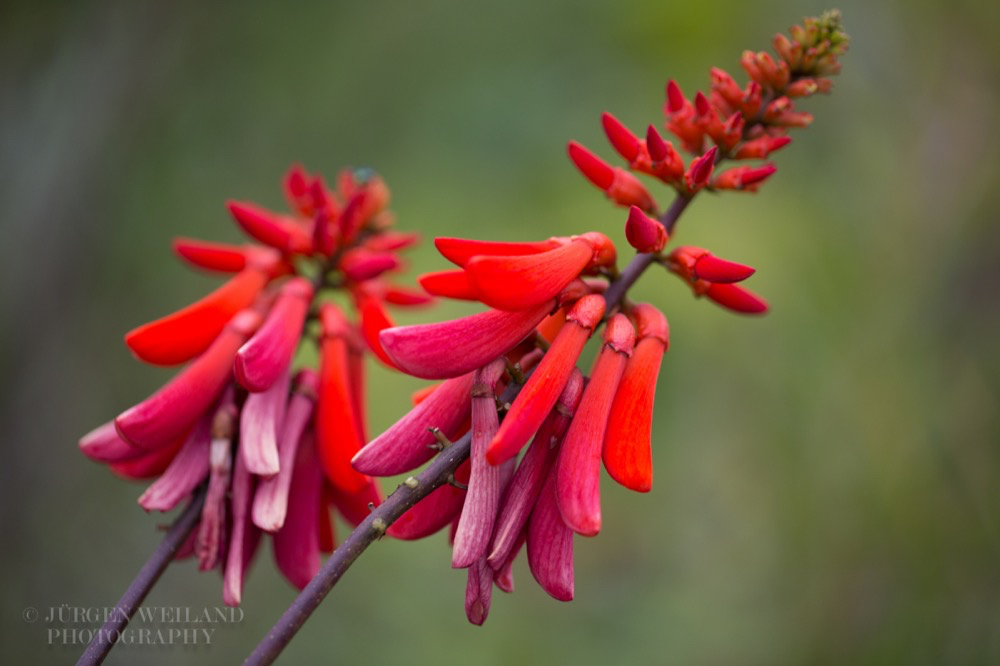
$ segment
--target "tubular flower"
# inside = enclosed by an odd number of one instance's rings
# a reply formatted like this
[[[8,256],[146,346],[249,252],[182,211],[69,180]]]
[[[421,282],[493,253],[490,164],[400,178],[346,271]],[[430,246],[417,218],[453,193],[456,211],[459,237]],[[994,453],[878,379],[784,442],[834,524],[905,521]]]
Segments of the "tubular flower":
[[[648,492],[652,485],[652,467],[651,436],[654,400],[657,380],[663,355],[669,346],[669,327],[665,316],[653,306],[641,303],[630,310],[636,329],[636,342],[632,355],[627,362],[610,411],[602,451],[604,465],[610,476],[625,487],[641,492]]]
[[[490,443],[485,457],[493,464],[499,464],[515,456],[528,441],[552,409],[575,369],[577,360],[594,329],[604,315],[604,299],[596,295],[588,295],[578,301],[566,316],[566,321],[535,371],[513,403],[500,428]]]
[[[513,563],[523,549],[536,582],[552,597],[566,602],[574,597],[574,535],[597,536],[602,526],[600,467],[627,488],[646,493],[652,486],[652,415],[658,375],[670,339],[666,317],[654,306],[632,302],[628,292],[649,265],[658,263],[688,283],[694,292],[738,313],[762,313],[768,304],[741,285],[755,270],[690,245],[665,251],[681,212],[700,191],[756,191],[777,172],[772,164],[725,165],[726,160],[760,160],[789,144],[788,132],[813,120],[795,105],[816,92],[828,92],[848,43],[837,14],[829,13],[774,39],[775,55],[747,50],[739,61],[750,80],[743,86],[725,70],[713,68],[710,88],[687,97],[674,80],[667,82],[663,119],[638,136],[610,113],[602,114],[602,127],[625,167],[614,166],[573,140],[566,150],[577,169],[616,204],[629,207],[624,236],[639,255],[619,272],[615,245],[598,231],[525,243],[438,238],[435,247],[457,268],[423,275],[419,283],[429,295],[392,284],[389,278],[404,265],[397,253],[416,239],[393,231],[386,184],[372,172],[341,172],[334,189],[296,165],[283,183],[292,214],[279,214],[248,203],[230,202],[230,214],[254,242],[239,247],[179,239],[176,254],[195,267],[229,275],[229,281],[191,306],[130,332],[127,344],[141,360],[166,365],[190,362],[163,389],[82,438],[80,451],[126,478],[156,478],[139,500],[146,510],[168,510],[201,491],[205,499],[190,551],[202,569],[222,569],[224,602],[240,603],[246,571],[264,534],[272,534],[277,568],[301,588],[318,570],[321,553],[335,546],[329,507],[357,526],[382,497],[375,477],[411,472],[459,437],[468,448],[439,459],[448,481],[411,507],[407,493],[384,513],[401,517],[366,534],[416,540],[450,527],[453,567],[466,569],[465,610],[470,623],[483,624],[490,611],[493,587],[514,591]],[[368,442],[363,355],[367,349],[391,369],[442,383],[421,389],[410,412]],[[389,306],[423,306],[433,295],[483,303],[486,311],[447,321],[396,327]],[[675,202],[663,215],[636,172],[675,190]],[[292,367],[301,340],[317,340],[319,369]],[[588,378],[576,365],[595,331],[601,342]],[[330,289],[342,289],[353,310],[323,300]]]
[[[557,463],[557,478],[556,495],[563,520],[573,531],[585,536],[594,536],[601,530],[599,482],[600,455],[611,407],[627,361],[632,353],[635,340],[635,330],[624,314],[617,314],[609,322],[605,330],[604,344],[598,356],[591,379],[583,393],[576,417],[569,426]]]
[[[240,246],[178,238],[173,247],[179,257],[197,268],[232,275],[226,283],[196,303],[129,333],[125,341],[138,358],[161,366],[189,362],[161,390],[80,439],[81,452],[127,478],[155,479],[138,500],[146,511],[169,511],[204,489],[205,499],[189,554],[198,558],[200,569],[222,569],[224,602],[240,604],[244,577],[263,534],[272,534],[277,567],[292,584],[302,588],[318,570],[321,552],[332,550],[331,505],[355,525],[367,516],[369,504],[381,503],[379,484],[349,464],[365,441],[364,340],[377,355],[378,332],[392,325],[385,306],[420,306],[432,300],[421,292],[389,283],[386,277],[402,264],[395,253],[415,243],[416,236],[393,231],[383,210],[389,195],[384,183],[372,173],[343,172],[337,192],[327,190],[321,179],[295,166],[286,178],[285,189],[295,212],[285,216],[247,203],[229,202],[230,214],[255,242]],[[292,367],[297,348],[316,331],[320,352],[319,370]],[[356,309],[349,314],[318,298],[319,292],[340,287],[355,298]],[[445,425],[458,429],[469,415],[466,409]],[[320,312],[318,330],[309,313]]]
[[[376,326],[379,344],[396,368],[420,378],[448,380],[430,391],[414,409],[361,450],[352,460],[357,471],[375,475],[402,474],[422,464],[440,447],[472,426],[471,458],[457,471],[455,485],[442,486],[389,527],[389,535],[418,539],[451,525],[453,540],[452,566],[467,568],[465,607],[469,621],[480,625],[489,614],[493,586],[513,591],[512,563],[524,547],[534,579],[554,598],[567,601],[574,596],[573,535],[595,536],[601,529],[600,470],[602,462],[612,478],[634,491],[649,492],[652,484],[652,417],[657,378],[670,339],[666,317],[651,304],[631,305],[626,292],[636,277],[617,271],[615,246],[600,232],[523,243],[437,238],[435,246],[457,268],[423,275],[420,283],[431,295],[480,302],[493,309],[453,321],[402,327]],[[674,136],[670,142],[651,124],[642,139],[608,112],[600,120],[612,146],[628,167],[615,167],[574,141],[567,153],[580,172],[618,205],[631,207],[624,230],[630,246],[649,256],[636,265],[661,264],[690,284],[694,292],[737,312],[764,312],[767,304],[737,284],[755,273],[751,267],[717,257],[705,249],[687,246],[665,252],[678,211],[702,189],[755,191],[776,172],[772,164],[718,169],[726,159],[761,159],[788,144],[787,128],[806,124],[788,99],[809,95],[818,73],[799,47],[777,40],[778,58],[755,55],[742,61],[753,79],[743,88],[725,70],[712,69],[712,90],[686,97],[674,80],[667,84],[665,129]],[[679,200],[659,219],[652,195],[630,171],[651,176],[676,190]],[[809,46],[835,58],[846,44],[833,15],[823,19],[825,42],[808,31]],[[588,339],[606,322],[602,344],[588,381],[576,366]],[[503,365],[496,358],[506,357],[508,387],[520,385],[513,399],[494,410]],[[691,155],[684,159],[674,143]]]
[[[752,292],[736,284],[751,276],[756,271],[751,267],[721,259],[701,248],[686,246],[675,249],[666,259],[663,265],[690,284],[696,296],[706,296],[721,306],[731,311],[744,314],[764,314],[768,309],[768,304],[764,300]]]

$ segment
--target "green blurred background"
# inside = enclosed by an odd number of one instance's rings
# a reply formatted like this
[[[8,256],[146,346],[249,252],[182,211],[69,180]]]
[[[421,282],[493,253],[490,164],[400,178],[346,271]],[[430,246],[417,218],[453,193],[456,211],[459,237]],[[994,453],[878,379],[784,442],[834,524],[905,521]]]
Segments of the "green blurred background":
[[[780,172],[757,196],[700,197],[678,227],[680,240],[759,267],[751,285],[770,300],[774,312],[764,319],[738,318],[692,296],[676,278],[651,273],[636,294],[661,305],[672,321],[673,339],[660,382],[654,434],[656,481],[649,496],[633,495],[604,480],[605,529],[596,540],[577,540],[577,600],[564,606],[542,594],[519,561],[515,596],[498,595],[483,629],[466,624],[463,609],[464,573],[451,571],[444,534],[418,543],[381,542],[359,561],[286,652],[284,663],[951,664],[1000,663],[999,418],[1000,156],[1000,42],[996,38],[1000,5],[980,1],[867,3],[840,3],[853,43],[833,95],[807,102],[817,122],[775,158]],[[121,333],[198,297],[217,282],[182,268],[170,255],[170,237],[239,238],[222,205],[231,196],[281,207],[279,178],[293,160],[329,175],[344,165],[372,165],[391,185],[401,227],[434,234],[522,240],[598,228],[621,242],[624,217],[574,172],[563,150],[573,137],[611,158],[598,119],[608,109],[635,129],[660,119],[664,80],[674,76],[688,92],[705,85],[711,64],[737,71],[740,51],[768,47],[772,34],[827,6],[800,2],[667,3],[654,1],[218,3],[109,1],[101,2],[5,2],[0,10],[0,275],[3,462],[0,466],[3,662],[70,663],[83,647],[48,646],[45,621],[24,622],[24,608],[111,606],[158,541],[163,517],[146,515],[134,502],[142,490],[77,454],[78,436],[150,393],[170,375],[132,360]],[[119,648],[108,664],[233,663],[243,659],[294,596],[263,552],[246,586],[243,622],[218,630],[210,647]],[[221,605],[221,580],[187,563],[171,568],[147,604],[201,608]],[[399,416],[416,381],[373,370],[371,420],[376,433]],[[413,274],[445,267],[427,245],[411,255]],[[445,306],[399,317],[414,322],[470,310]]]

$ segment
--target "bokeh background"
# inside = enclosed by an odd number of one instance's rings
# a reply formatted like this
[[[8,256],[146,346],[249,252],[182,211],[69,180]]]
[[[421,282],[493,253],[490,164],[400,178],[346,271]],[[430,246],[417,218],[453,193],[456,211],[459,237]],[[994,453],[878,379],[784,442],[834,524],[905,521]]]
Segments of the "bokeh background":
[[[680,240],[759,267],[751,286],[769,298],[774,312],[764,319],[740,318],[697,300],[675,278],[651,273],[638,291],[667,310],[674,336],[661,379],[655,423],[656,482],[649,496],[633,495],[604,480],[606,528],[597,539],[577,541],[577,600],[564,606],[542,594],[519,561],[515,596],[498,595],[484,628],[467,625],[463,611],[464,572],[451,571],[444,534],[415,544],[384,540],[361,559],[288,649],[283,663],[967,664],[1000,662],[1000,352],[1000,186],[1000,45],[996,2],[840,2],[853,43],[834,94],[807,102],[817,122],[775,158],[780,173],[756,196],[700,197],[678,227]],[[120,480],[76,452],[78,436],[155,390],[170,374],[138,364],[120,341],[123,331],[193,300],[217,282],[182,268],[170,255],[170,237],[239,238],[222,205],[231,196],[281,207],[279,177],[294,160],[331,175],[342,165],[372,165],[390,184],[401,226],[426,234],[519,240],[598,228],[621,241],[624,217],[574,172],[563,150],[572,137],[610,157],[598,116],[609,109],[634,128],[659,120],[665,79],[675,77],[687,91],[706,86],[709,65],[737,71],[740,51],[768,47],[772,34],[827,6],[791,1],[687,3],[645,1],[363,2],[107,2],[4,2],[0,11],[0,349],[2,654],[8,663],[71,663],[83,647],[48,646],[45,622],[24,622],[24,608],[111,606],[156,544],[167,517],[147,515],[134,503],[143,486]],[[246,586],[243,622],[219,629],[210,648],[119,648],[108,664],[235,663],[243,658],[294,596],[263,552]],[[221,581],[187,563],[172,567],[146,603],[199,609],[221,605]],[[371,420],[376,433],[399,416],[416,381],[373,369]],[[444,267],[428,245],[412,254],[412,274]],[[465,308],[402,314],[403,322],[457,315]]]

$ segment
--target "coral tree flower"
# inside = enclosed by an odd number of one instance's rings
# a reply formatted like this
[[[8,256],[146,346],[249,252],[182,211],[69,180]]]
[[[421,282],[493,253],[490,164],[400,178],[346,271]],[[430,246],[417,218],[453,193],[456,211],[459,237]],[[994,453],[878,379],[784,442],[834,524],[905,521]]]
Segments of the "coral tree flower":
[[[292,584],[302,588],[319,569],[320,554],[335,546],[329,509],[335,506],[349,523],[358,524],[382,498],[378,483],[349,464],[365,439],[364,346],[392,323],[385,306],[420,306],[431,300],[425,294],[388,281],[402,263],[396,253],[415,243],[416,235],[394,232],[383,209],[389,198],[384,182],[372,173],[343,172],[336,192],[328,190],[321,179],[294,166],[284,185],[295,212],[286,216],[245,202],[230,202],[228,208],[235,221],[255,242],[237,246],[190,239],[176,239],[173,251],[193,267],[232,276],[221,287],[189,306],[127,334],[127,345],[141,360],[160,365],[189,364],[147,399],[80,439],[81,452],[127,478],[156,478],[138,500],[148,511],[169,511],[204,489],[205,499],[189,550],[203,570],[222,569],[224,603],[241,603],[244,577],[264,535],[271,535],[277,567]],[[297,348],[318,328],[320,368],[292,368]],[[328,301],[319,302],[319,292],[336,287],[355,297],[357,315],[347,314]],[[468,416],[468,407],[455,417],[457,429]],[[309,312],[319,312],[319,326],[311,322]]]
[[[663,355],[669,346],[669,330],[666,317],[652,305],[640,304],[631,309],[631,314],[635,322],[636,342],[632,355],[627,362],[610,411],[602,451],[603,462],[610,476],[625,487],[641,492],[647,492],[651,489],[653,472],[652,468],[651,435],[655,391]]]
[[[635,340],[635,329],[624,314],[616,314],[609,322],[605,330],[603,346],[598,356],[591,379],[583,393],[576,417],[569,426],[557,463],[557,479],[556,494],[561,514],[568,527],[583,536],[595,536],[601,529],[599,478],[601,449],[612,404],[627,361],[632,353]]]

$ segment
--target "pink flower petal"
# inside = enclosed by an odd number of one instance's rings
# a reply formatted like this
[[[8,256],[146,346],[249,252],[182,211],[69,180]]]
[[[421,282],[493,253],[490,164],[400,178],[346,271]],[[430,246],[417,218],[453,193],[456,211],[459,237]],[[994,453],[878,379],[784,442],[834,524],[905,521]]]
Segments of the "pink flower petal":
[[[289,582],[302,590],[318,571],[321,565],[318,527],[321,509],[326,510],[322,495],[323,474],[316,462],[316,453],[312,435],[308,430],[298,448],[294,466],[293,481],[288,498],[288,512],[282,527],[273,537],[274,555],[277,566]]]
[[[118,434],[114,421],[109,421],[83,436],[78,443],[82,453],[92,460],[99,462],[116,462],[136,458],[148,452],[148,450],[133,445],[125,440]]]
[[[293,278],[282,285],[279,295],[260,328],[237,352],[234,367],[237,379],[249,392],[260,392],[267,390],[281,375],[286,374],[299,341],[307,312],[313,293],[312,285],[303,278]]]
[[[245,310],[235,316],[207,350],[169,382],[147,399],[118,416],[115,422],[119,433],[125,439],[144,448],[156,448],[173,440],[188,430],[203,412],[211,406],[232,376],[232,364],[237,350],[259,325],[260,317],[256,312]]]
[[[555,308],[555,301],[551,300],[535,307],[514,312],[492,310],[446,322],[389,328],[382,331],[379,337],[384,350],[401,370],[414,376],[430,379],[456,377],[481,367],[507,352],[534,331],[534,327]]]
[[[318,377],[314,371],[307,369],[301,371],[296,378],[296,389],[288,404],[278,445],[279,468],[278,473],[259,482],[254,498],[252,517],[254,524],[267,532],[274,532],[280,529],[285,521],[288,505],[289,488],[292,481],[293,469],[300,441],[313,413]]]
[[[209,474],[209,459],[213,413],[207,411],[193,429],[178,453],[161,476],[152,484],[147,489],[137,502],[146,510],[168,511],[174,508],[181,500],[190,495],[193,491]]]
[[[468,568],[465,602],[466,614],[469,622],[478,626],[482,625],[488,616],[492,600],[493,570],[486,564],[485,559],[480,559]]]
[[[363,447],[351,461],[355,469],[365,474],[380,476],[385,476],[403,473],[414,469],[433,457],[435,451],[428,446],[435,443],[436,439],[429,429],[435,427],[450,437],[467,420],[471,409],[469,397],[474,376],[470,373],[445,381],[424,400],[382,434]]]
[[[283,425],[290,383],[290,377],[287,371],[267,391],[259,393],[250,393],[244,403],[240,419],[240,454],[248,470],[253,474],[261,476],[271,476],[278,473],[280,466],[278,447],[278,434]]]
[[[244,578],[260,540],[261,531],[250,522],[250,506],[253,498],[254,478],[245,465],[242,457],[236,456],[231,492],[232,527],[223,579],[223,602],[229,606],[237,606],[241,603]]]
[[[495,400],[495,389],[506,367],[504,359],[499,359],[476,372],[472,388],[472,419],[471,472],[468,493],[455,538],[452,561],[453,568],[465,568],[486,556],[501,495],[501,468],[491,465],[486,461],[485,450],[499,426]]]
[[[550,469],[558,453],[559,447],[579,402],[583,391],[583,375],[575,368],[556,406],[545,420],[519,465],[505,497],[497,519],[492,546],[488,561],[492,568],[498,571],[505,565],[526,524]]]
[[[574,532],[564,524],[556,499],[556,478],[554,474],[550,474],[543,487],[528,523],[527,548],[529,566],[534,577],[541,587],[554,598],[561,601],[571,601],[574,595],[573,546]]]

